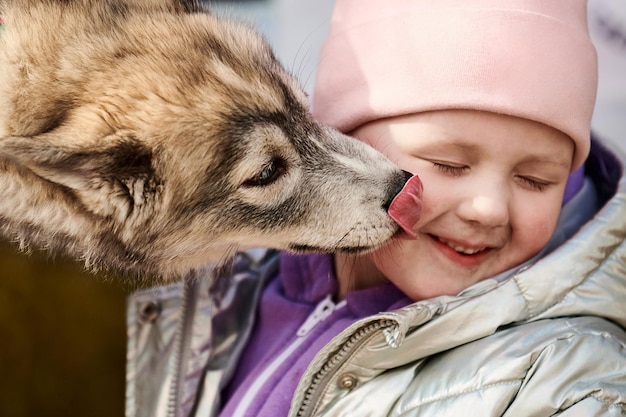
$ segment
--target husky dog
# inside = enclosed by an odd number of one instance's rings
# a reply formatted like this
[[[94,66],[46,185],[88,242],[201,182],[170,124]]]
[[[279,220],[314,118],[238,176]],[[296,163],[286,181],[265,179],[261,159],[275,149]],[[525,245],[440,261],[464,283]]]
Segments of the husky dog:
[[[80,257],[88,268],[106,267],[142,275],[174,277],[231,255],[238,248],[261,246],[297,251],[365,251],[378,247],[398,231],[398,225],[387,215],[387,207],[409,177],[374,150],[315,121],[308,112],[307,99],[296,81],[281,67],[266,42],[247,26],[219,18],[205,11],[200,3],[169,0],[0,0],[0,15],[5,23],[0,30],[0,232],[22,244]]]

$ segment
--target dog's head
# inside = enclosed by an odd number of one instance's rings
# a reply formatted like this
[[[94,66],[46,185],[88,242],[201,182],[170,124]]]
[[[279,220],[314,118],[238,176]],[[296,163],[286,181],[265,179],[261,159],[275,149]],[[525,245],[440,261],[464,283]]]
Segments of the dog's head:
[[[63,97],[58,107],[33,107],[37,99],[29,100],[32,122],[23,124],[26,132],[39,120],[46,120],[46,130],[26,136],[13,129],[12,136],[1,140],[0,154],[46,185],[38,188],[65,206],[69,205],[77,223],[49,233],[85,243],[72,243],[87,259],[125,270],[169,276],[179,274],[230,254],[239,247],[267,246],[294,251],[366,251],[383,245],[399,228],[386,212],[390,203],[409,177],[373,149],[315,121],[308,111],[307,99],[295,80],[280,65],[265,42],[249,28],[202,13],[160,13],[141,16],[127,15],[110,32],[87,35],[88,47],[78,44],[66,48],[59,61],[60,86],[51,86],[50,97]],[[22,103],[22,114],[29,105]]]

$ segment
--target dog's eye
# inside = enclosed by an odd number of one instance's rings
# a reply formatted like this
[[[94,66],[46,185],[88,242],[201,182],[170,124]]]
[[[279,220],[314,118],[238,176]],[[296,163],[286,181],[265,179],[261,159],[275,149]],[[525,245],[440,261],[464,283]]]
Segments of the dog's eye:
[[[269,164],[265,166],[261,172],[245,182],[244,185],[250,187],[263,186],[268,185],[275,181],[285,172],[286,168],[285,162],[281,159],[276,158],[272,160]]]

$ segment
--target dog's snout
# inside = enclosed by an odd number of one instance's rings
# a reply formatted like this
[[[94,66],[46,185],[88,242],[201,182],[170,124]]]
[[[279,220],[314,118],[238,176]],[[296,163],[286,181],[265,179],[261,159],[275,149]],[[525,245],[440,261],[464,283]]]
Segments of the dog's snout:
[[[413,175],[413,174],[407,171],[402,170],[400,174],[399,174],[390,188],[386,199],[383,204],[383,209],[387,212],[392,202],[396,196],[403,188],[406,183]]]

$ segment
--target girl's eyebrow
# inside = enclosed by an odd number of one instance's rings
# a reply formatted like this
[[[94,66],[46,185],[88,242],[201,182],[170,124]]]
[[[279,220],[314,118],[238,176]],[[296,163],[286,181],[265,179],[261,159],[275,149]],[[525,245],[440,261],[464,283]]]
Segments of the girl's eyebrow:
[[[479,146],[473,143],[458,139],[454,138],[449,139],[445,139],[441,139],[435,142],[424,145],[422,149],[426,151],[447,152],[453,149],[462,151],[470,155],[479,154]]]
[[[569,169],[571,165],[571,161],[568,161],[567,158],[562,158],[558,155],[542,155],[532,154],[522,160],[522,163],[546,163]]]
[[[427,152],[432,152],[443,153],[450,152],[455,150],[460,151],[471,157],[480,153],[480,146],[462,139],[456,138],[445,138],[429,144],[424,145],[423,150]],[[522,159],[521,163],[541,163],[554,165],[569,169],[571,164],[571,160],[564,156],[560,155],[550,154],[531,153]]]

